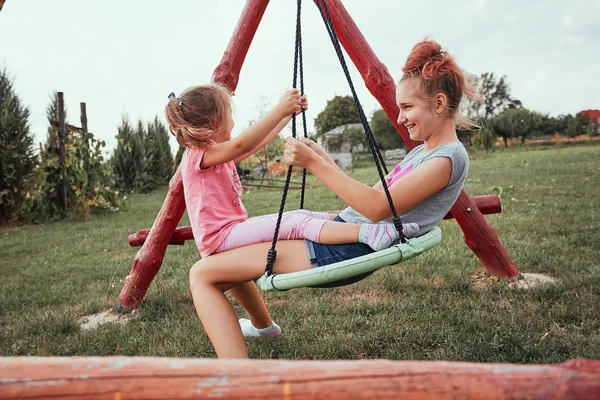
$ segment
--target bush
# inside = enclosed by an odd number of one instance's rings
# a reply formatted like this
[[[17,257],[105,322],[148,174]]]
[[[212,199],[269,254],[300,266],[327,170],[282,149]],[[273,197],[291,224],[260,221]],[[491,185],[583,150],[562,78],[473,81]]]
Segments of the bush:
[[[484,128],[475,132],[471,135],[471,144],[477,148],[485,149],[487,151],[493,148],[494,144],[496,141],[496,136],[492,130],[487,128]]]
[[[65,160],[67,175],[67,213],[82,219],[86,218],[94,209],[106,209],[113,210],[120,206],[120,199],[114,185],[114,178],[109,167],[102,156],[102,152],[106,142],[97,140],[92,133],[76,129],[64,134]],[[27,193],[26,200],[19,215],[21,219],[37,222],[60,218],[59,194],[62,186],[61,169],[58,154],[56,118],[56,96],[53,97],[47,111],[48,120],[50,124],[47,141],[41,154],[41,162],[35,173],[37,189]]]

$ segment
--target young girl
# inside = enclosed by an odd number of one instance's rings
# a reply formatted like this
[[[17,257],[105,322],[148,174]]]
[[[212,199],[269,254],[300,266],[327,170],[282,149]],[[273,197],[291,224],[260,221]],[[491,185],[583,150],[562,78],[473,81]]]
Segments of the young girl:
[[[194,237],[202,257],[255,243],[272,241],[277,218],[276,214],[249,219],[241,200],[242,188],[234,163],[246,158],[275,138],[295,113],[307,108],[307,101],[296,88],[285,93],[276,107],[234,139],[230,136],[234,125],[230,93],[226,88],[212,84],[193,87],[187,90],[179,97],[171,94],[165,110],[170,129],[180,145],[186,147],[181,162],[185,201]],[[346,224],[330,221],[329,214],[300,210],[283,214],[278,239],[307,239],[318,243],[331,244],[361,242],[376,250],[387,248],[399,237],[393,225],[388,223],[374,225],[368,222],[361,224]],[[408,238],[419,232],[416,224],[405,225],[404,233]]]
[[[459,106],[463,96],[472,98],[476,95],[452,57],[434,40],[425,40],[416,44],[409,56],[396,91],[396,99],[399,110],[398,122],[405,126],[413,140],[425,142],[410,151],[396,171],[398,175],[408,170],[402,177],[391,183],[389,190],[396,209],[403,221],[418,224],[422,233],[427,232],[440,222],[458,198],[467,174],[469,162],[467,152],[457,137],[456,126],[464,123],[459,114]],[[190,269],[190,287],[198,315],[217,353],[220,358],[244,358],[248,356],[243,337],[253,335],[260,329],[267,329],[274,324],[252,280],[264,273],[265,264],[264,259],[269,247],[266,242],[228,251],[200,260]],[[324,151],[311,141],[286,138],[285,161],[291,165],[306,168],[350,206],[338,215],[338,220],[354,223],[365,221],[387,221],[392,215],[380,182],[371,188],[344,174]],[[295,272],[366,254],[373,251],[361,244],[346,245],[324,245],[308,241],[291,240],[280,242],[274,268],[275,273]],[[251,331],[241,329],[234,310],[224,293],[229,290],[250,317]]]

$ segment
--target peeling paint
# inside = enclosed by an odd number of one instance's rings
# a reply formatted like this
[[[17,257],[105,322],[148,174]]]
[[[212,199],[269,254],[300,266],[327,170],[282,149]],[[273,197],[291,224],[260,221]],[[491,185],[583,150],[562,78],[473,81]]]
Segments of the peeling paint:
[[[172,369],[176,370],[183,369],[187,366],[185,364],[177,361],[171,361],[168,366],[171,370]]]
[[[25,381],[23,382],[25,386],[43,386],[60,385],[64,385],[68,382],[64,379],[58,379],[56,380],[51,380],[31,381]]]
[[[106,365],[107,368],[112,369],[119,369],[126,366],[134,364],[134,360],[133,359],[121,358],[117,358],[115,359],[110,359]]]

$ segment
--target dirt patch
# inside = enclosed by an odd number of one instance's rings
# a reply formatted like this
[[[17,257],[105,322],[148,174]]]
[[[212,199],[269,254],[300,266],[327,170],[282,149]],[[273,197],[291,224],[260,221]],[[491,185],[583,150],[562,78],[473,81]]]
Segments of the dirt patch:
[[[78,325],[80,326],[82,330],[89,330],[97,328],[97,327],[106,323],[115,323],[124,324],[135,318],[138,314],[137,310],[133,310],[132,313],[124,315],[118,315],[111,312],[111,309],[100,313],[82,317],[77,320]]]
[[[490,287],[497,284],[506,284],[510,287],[522,289],[526,289],[546,284],[553,284],[558,282],[558,279],[545,275],[537,273],[525,273],[519,274],[519,278],[514,281],[510,281],[507,279],[501,279],[488,273],[483,266],[477,268],[476,272],[467,276],[473,283],[474,288],[478,290],[485,290]]]
[[[0,230],[7,230],[17,228],[23,226],[23,223],[18,222],[14,221],[7,221],[9,222],[4,222],[0,223]]]

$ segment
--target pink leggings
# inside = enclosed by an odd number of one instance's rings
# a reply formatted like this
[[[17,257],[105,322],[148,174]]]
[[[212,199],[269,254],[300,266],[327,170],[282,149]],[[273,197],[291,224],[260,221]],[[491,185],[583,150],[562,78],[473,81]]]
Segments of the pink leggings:
[[[271,214],[262,216],[251,218],[244,222],[235,225],[227,237],[223,242],[213,253],[218,253],[232,249],[252,244],[263,242],[272,241],[278,216],[278,214]],[[278,236],[278,240],[307,239],[315,242],[319,241],[320,232],[325,222],[331,219],[329,213],[319,212],[312,212],[305,210],[296,210],[283,213]]]

